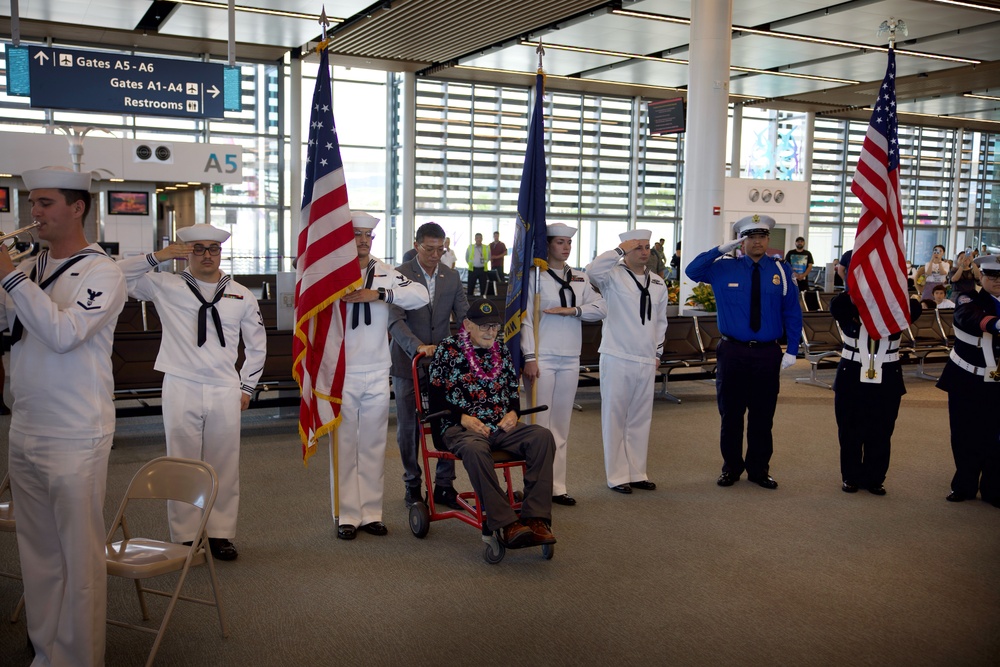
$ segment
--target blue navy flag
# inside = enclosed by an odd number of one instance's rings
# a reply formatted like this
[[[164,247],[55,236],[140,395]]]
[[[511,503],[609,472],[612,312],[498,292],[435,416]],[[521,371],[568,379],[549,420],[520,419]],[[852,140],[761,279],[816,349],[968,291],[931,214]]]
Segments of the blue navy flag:
[[[521,349],[521,324],[528,307],[528,277],[533,266],[540,266],[542,271],[547,269],[546,208],[546,169],[544,149],[543,76],[540,70],[536,76],[535,99],[528,132],[527,146],[518,199],[515,235],[507,295],[504,334],[504,339],[510,351],[514,366],[519,374],[523,364]]]

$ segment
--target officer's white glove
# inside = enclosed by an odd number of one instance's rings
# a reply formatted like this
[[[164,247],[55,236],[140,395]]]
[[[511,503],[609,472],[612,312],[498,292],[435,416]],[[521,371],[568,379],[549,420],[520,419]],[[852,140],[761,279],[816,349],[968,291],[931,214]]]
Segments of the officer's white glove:
[[[739,247],[741,247],[744,241],[744,237],[739,239],[736,239],[720,245],[718,249],[722,254],[727,254]]]
[[[785,353],[782,358],[781,363],[781,370],[784,370],[792,366],[796,363],[796,356],[791,354]]]

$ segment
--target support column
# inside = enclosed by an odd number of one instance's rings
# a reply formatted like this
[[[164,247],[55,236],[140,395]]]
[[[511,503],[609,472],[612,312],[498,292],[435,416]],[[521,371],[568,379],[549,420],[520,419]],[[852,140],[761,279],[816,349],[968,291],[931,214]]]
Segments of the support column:
[[[806,115],[805,123],[803,160],[804,162],[803,175],[806,186],[806,209],[803,221],[803,231],[802,236],[806,238],[807,242],[807,249],[809,246],[809,232],[810,224],[812,169],[813,162],[814,146],[815,112],[809,111]]]
[[[302,106],[302,59],[301,51],[297,49],[291,52],[289,72],[289,93],[287,103],[287,116],[289,120],[289,168],[288,172],[292,175],[289,186],[290,219],[291,231],[290,240],[292,249],[290,253],[294,258],[298,254],[298,237],[301,226],[302,181],[304,173],[303,165]]]
[[[632,107],[631,122],[633,130],[631,134],[629,177],[629,201],[628,206],[629,216],[627,229],[631,230],[637,228],[638,206],[639,197],[638,192],[639,187],[638,178],[638,165],[640,158],[640,134],[638,130],[640,126],[641,106],[642,97],[636,96],[632,98]]]
[[[400,223],[396,225],[400,232],[402,251],[399,256],[407,250],[413,247],[415,232],[415,180],[416,158],[416,75],[412,72],[404,72],[403,77],[403,90],[400,114],[401,127],[400,140],[400,187],[401,191],[400,204]]]
[[[732,128],[731,129],[731,139],[730,169],[729,176],[732,178],[741,178],[741,152],[743,112],[744,106],[740,103],[734,104]]]
[[[964,128],[960,128],[955,131],[951,166],[953,171],[952,196],[949,219],[949,227],[948,246],[945,257],[957,257],[959,250],[957,246],[957,238],[961,180],[961,150],[964,139]],[[966,245],[971,245],[967,236]],[[975,200],[969,199],[970,203]]]
[[[691,3],[692,17],[690,29],[689,76],[685,162],[684,211],[682,226],[681,289],[680,295],[681,311],[695,284],[684,275],[683,268],[697,254],[730,238],[729,223],[723,217],[729,84],[729,73],[731,46],[732,0],[700,0]]]

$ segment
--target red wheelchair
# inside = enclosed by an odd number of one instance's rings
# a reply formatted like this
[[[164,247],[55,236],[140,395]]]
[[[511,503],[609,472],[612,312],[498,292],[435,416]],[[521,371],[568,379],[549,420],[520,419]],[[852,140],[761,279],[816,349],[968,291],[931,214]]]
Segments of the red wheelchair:
[[[468,491],[459,493],[457,499],[460,509],[443,508],[439,512],[433,497],[431,460],[445,460],[460,461],[459,457],[445,450],[436,427],[436,421],[446,413],[429,413],[429,370],[431,358],[419,352],[412,361],[412,375],[418,422],[420,426],[420,454],[424,471],[423,482],[427,495],[427,503],[418,502],[409,509],[409,526],[415,537],[422,538],[428,534],[431,522],[449,519],[457,519],[480,530],[484,544],[483,558],[487,563],[494,564],[501,562],[507,550],[496,532],[490,531],[486,525],[483,509],[476,492]],[[522,493],[513,489],[512,470],[520,470],[523,478],[525,467],[524,460],[504,451],[493,451],[494,470],[502,470],[508,499],[515,512],[520,513]],[[555,545],[542,545],[543,559],[550,560],[554,555]],[[518,411],[519,416],[547,410],[547,405]],[[428,447],[428,437],[434,444],[433,450]]]

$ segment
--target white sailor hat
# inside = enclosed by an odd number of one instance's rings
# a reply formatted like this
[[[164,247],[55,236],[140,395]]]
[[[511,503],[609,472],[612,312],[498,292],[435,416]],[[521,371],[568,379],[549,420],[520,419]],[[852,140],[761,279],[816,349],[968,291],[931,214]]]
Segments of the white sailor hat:
[[[23,172],[21,176],[28,190],[45,189],[65,189],[89,192],[92,180],[92,172],[77,172],[65,167],[52,166]]]
[[[1000,275],[1000,256],[994,255],[981,255],[973,260],[983,272],[992,275]]]
[[[775,221],[771,216],[755,214],[742,218],[733,224],[733,230],[739,239],[754,233],[765,233],[769,234],[770,230],[775,226]]]
[[[176,235],[182,242],[189,243],[197,241],[215,241],[220,243],[224,242],[230,238],[230,233],[215,227],[209,224],[196,224],[184,228],[178,229]]]
[[[635,229],[619,234],[619,237],[622,242],[630,240],[642,240],[649,241],[651,238],[651,230],[643,229]]]
[[[372,216],[367,213],[360,211],[351,211],[351,215],[353,227],[357,229],[365,229],[372,230],[379,224],[380,219]]]
[[[555,223],[553,224],[548,224],[546,230],[546,235],[550,237],[567,237],[572,238],[576,233],[578,229],[562,223]]]

